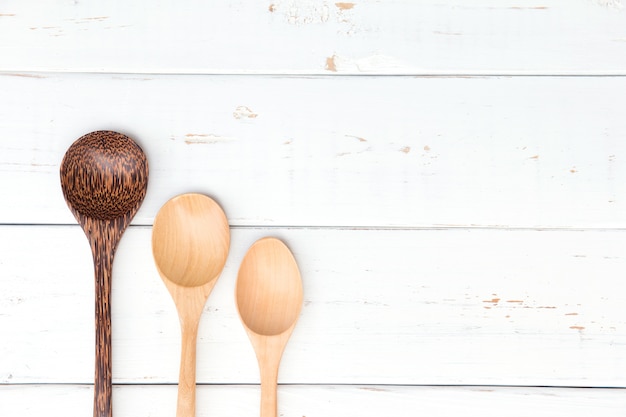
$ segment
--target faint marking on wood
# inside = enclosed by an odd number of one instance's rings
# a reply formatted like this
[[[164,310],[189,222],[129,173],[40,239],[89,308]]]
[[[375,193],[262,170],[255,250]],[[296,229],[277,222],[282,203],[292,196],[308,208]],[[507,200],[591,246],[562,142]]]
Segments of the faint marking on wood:
[[[513,6],[515,7],[510,7],[510,9],[517,10],[546,10],[549,8],[546,6],[541,6],[529,7]]]
[[[349,10],[354,8],[355,7],[355,3],[347,2],[339,2],[335,3],[335,5],[338,9],[343,10]]]
[[[15,14],[5,13],[0,13],[0,17],[11,17],[15,16]]]
[[[539,155],[536,155],[529,157],[529,159],[537,160],[539,159]]]
[[[360,390],[362,390],[376,392],[389,392],[389,390],[387,389],[376,387],[359,387]]]
[[[573,167],[570,169],[570,173],[576,173],[579,171],[575,168],[577,167]]]
[[[33,78],[40,79],[47,78],[46,76],[37,74],[19,73],[6,73],[0,75],[7,76],[18,77]]]
[[[184,142],[189,145],[204,144],[212,144],[229,141],[233,140],[233,138],[225,137],[217,135],[211,134],[203,134],[189,133],[185,135]]]
[[[496,297],[495,297],[490,300],[484,300],[483,303],[490,303],[497,304],[499,303],[501,299]]]
[[[571,312],[573,313],[565,313],[566,316],[576,316],[579,314],[575,312]]]
[[[411,151],[411,147],[407,146],[402,148],[401,147],[400,151],[406,154],[407,154]]]
[[[423,150],[427,152],[428,152],[432,149],[427,145],[423,147]]]
[[[623,7],[622,0],[592,0],[598,5],[606,7],[611,8],[621,9]]]
[[[258,117],[258,114],[253,112],[249,107],[245,106],[238,106],[233,113],[233,117],[236,119],[253,119]]]
[[[347,137],[356,139],[360,142],[367,142],[367,140],[361,137],[350,135],[344,135]]]
[[[437,31],[432,32],[437,35],[450,36],[461,36],[464,34],[460,32],[455,32]]]
[[[569,328],[574,330],[578,330],[581,331],[585,329],[585,327],[583,326],[570,326]]]
[[[270,4],[268,9],[270,13],[276,12],[275,11],[276,9],[276,5],[272,3],[273,4]]]

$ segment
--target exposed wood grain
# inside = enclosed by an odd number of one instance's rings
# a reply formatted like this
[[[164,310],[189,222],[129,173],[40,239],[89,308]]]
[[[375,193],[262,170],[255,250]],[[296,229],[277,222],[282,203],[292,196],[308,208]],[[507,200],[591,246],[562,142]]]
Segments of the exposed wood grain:
[[[540,1],[506,0],[497,1],[471,0],[386,1],[366,0],[339,2],[324,0],[239,0],[217,5],[193,0],[182,7],[175,0],[164,0],[150,10],[122,1],[103,2],[85,1],[47,2],[34,9],[28,2],[4,1],[0,9],[0,70],[13,72],[34,71],[78,71],[138,73],[249,73],[433,74],[626,74],[626,11],[621,0],[544,0]]]
[[[626,235],[625,231],[527,231],[462,229],[442,230],[362,230],[233,228],[230,255],[204,311],[199,330],[197,372],[198,383],[258,383],[258,366],[235,309],[234,292],[237,271],[247,247],[262,236],[274,236],[286,241],[298,261],[305,293],[301,315],[282,360],[278,383],[365,384],[483,384],[624,387],[626,344],[623,280],[626,261],[623,251]],[[0,282],[0,383],[91,383],[92,306],[91,265],[82,233],[77,226],[0,226],[3,278]],[[176,383],[180,350],[179,327],[175,308],[152,263],[149,227],[131,227],[126,233],[116,256],[112,293],[113,345],[113,376],[116,383]],[[26,257],[23,253],[37,254],[37,263]]]
[[[323,417],[340,415],[352,417],[392,414],[399,417],[413,417],[418,414],[439,417],[458,415],[470,417],[500,417],[504,413],[511,417],[584,417],[600,414],[604,417],[622,417],[626,408],[626,391],[613,389],[462,387],[357,386],[288,386],[279,386],[280,403],[279,414],[286,417]],[[51,416],[76,417],[84,416],[89,409],[90,395],[89,387],[80,386],[36,385],[0,386],[0,411],[4,415],[27,417]],[[197,417],[223,417],[258,416],[258,386],[227,386],[213,385],[209,386],[198,386],[198,402]],[[140,415],[154,417],[172,417],[175,409],[176,388],[172,386],[114,386],[114,412],[117,417],[132,417]]]
[[[58,188],[58,168],[64,151],[74,138],[94,128],[114,129],[128,134],[139,142],[151,161],[151,182],[145,202],[135,218],[135,224],[151,224],[159,207],[172,196],[187,191],[210,192],[224,208],[232,225],[411,227],[432,226],[626,228],[626,118],[622,117],[626,102],[626,77],[428,78],[398,77],[228,77],[156,76],[144,81],[132,76],[84,75],[67,74],[39,78],[0,76],[0,88],[11,100],[0,100],[0,180],[8,197],[0,200],[1,223],[74,223]],[[239,117],[243,105],[257,117]]]

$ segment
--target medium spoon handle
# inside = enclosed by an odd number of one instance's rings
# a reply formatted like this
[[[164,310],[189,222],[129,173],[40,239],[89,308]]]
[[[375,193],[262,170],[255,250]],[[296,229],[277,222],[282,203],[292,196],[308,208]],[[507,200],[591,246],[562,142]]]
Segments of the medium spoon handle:
[[[177,407],[176,417],[195,417],[196,390],[196,357],[197,335],[199,321],[192,321],[191,323],[181,320],[181,330],[182,336],[181,355],[178,390]]]

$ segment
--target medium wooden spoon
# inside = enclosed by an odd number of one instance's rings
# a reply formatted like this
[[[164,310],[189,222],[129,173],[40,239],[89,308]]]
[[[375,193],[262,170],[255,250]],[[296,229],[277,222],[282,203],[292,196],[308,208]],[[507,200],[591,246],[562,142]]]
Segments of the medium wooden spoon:
[[[171,295],[178,311],[182,336],[181,358],[179,380],[177,407],[177,417],[193,417],[195,413],[196,363],[196,347],[198,326],[204,306],[225,264],[228,254],[230,242],[230,235],[228,221],[220,206],[213,200],[205,195],[191,193],[177,196],[166,202],[157,214],[153,225],[152,244],[154,260],[160,275]]]
[[[139,208],[145,196],[148,182],[148,164],[145,155],[140,147],[128,137],[120,133],[109,131],[96,131],[83,136],[71,145],[64,157],[60,167],[61,185],[66,202],[88,238],[92,250],[95,273],[96,312],[95,317],[96,339],[94,398],[94,417],[112,417],[111,398],[112,385],[111,364],[111,312],[110,295],[113,258],[118,244],[125,230]]]
[[[240,317],[254,348],[259,363],[261,382],[261,417],[277,417],[277,380],[279,364],[285,347],[298,319],[303,300],[303,292],[301,279],[297,264],[292,254],[283,242],[274,238],[264,238],[255,242],[250,248],[244,258],[240,267],[236,287],[236,302]]]

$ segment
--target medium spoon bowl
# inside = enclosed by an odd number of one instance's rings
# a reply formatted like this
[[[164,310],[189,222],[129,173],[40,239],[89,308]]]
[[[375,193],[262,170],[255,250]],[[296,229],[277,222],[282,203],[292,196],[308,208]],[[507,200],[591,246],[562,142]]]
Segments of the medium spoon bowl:
[[[261,380],[261,417],[277,417],[277,381],[279,364],[285,347],[298,319],[303,301],[303,291],[300,273],[296,262],[292,254],[283,242],[275,238],[264,238],[255,242],[247,252],[241,264],[238,275],[235,296],[239,315],[254,348],[259,364]]]
[[[197,331],[204,306],[225,264],[228,254],[230,242],[230,235],[228,221],[220,206],[209,197],[201,194],[190,193],[180,195],[169,200],[158,212],[153,225],[152,244],[153,255],[158,272],[171,295],[177,308],[181,327],[182,344],[177,407],[177,417],[193,417],[195,413],[195,387]]]
[[[111,319],[110,294],[113,258],[119,242],[125,230],[138,210],[145,196],[148,182],[148,165],[146,157],[141,148],[130,138],[120,133],[109,131],[95,131],[81,137],[71,145],[64,156],[60,169],[61,185],[64,197],[71,211],[87,236],[93,255],[95,282],[95,319],[96,341],[94,396],[94,417],[112,417],[111,401],[112,387],[111,346]]]

